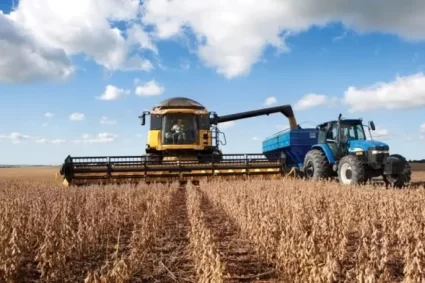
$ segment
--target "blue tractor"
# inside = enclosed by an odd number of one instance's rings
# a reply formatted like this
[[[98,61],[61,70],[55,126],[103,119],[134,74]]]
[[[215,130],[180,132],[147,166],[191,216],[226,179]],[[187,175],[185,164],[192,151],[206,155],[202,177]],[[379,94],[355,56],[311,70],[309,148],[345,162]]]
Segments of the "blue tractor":
[[[356,184],[364,184],[376,177],[382,177],[387,186],[401,188],[409,184],[411,180],[411,171],[410,166],[405,158],[398,154],[389,154],[389,145],[380,141],[367,139],[362,119],[342,119],[340,114],[337,120],[322,123],[315,128],[308,128],[304,129],[299,126],[276,134],[263,141],[263,154],[271,160],[279,155],[285,159],[284,165],[287,170],[294,168],[305,178],[314,180],[338,178],[339,182],[345,185]],[[375,126],[372,120],[367,127],[371,130],[375,131]]]

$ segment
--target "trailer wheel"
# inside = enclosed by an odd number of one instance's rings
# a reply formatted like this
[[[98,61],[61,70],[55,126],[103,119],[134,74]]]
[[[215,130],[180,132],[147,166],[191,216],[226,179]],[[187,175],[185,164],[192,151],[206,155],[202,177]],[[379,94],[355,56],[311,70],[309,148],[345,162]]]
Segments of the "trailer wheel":
[[[404,167],[403,171],[399,174],[384,175],[383,178],[387,188],[389,186],[400,189],[404,187],[410,183],[411,179],[411,168],[409,164],[406,159],[402,156],[398,154],[394,154],[390,157],[395,157],[399,159],[404,163]]]
[[[367,180],[364,167],[362,163],[356,156],[352,155],[345,155],[340,161],[338,167],[338,178],[340,182],[345,185],[361,184],[365,184]]]
[[[304,176],[308,179],[314,180],[321,179],[325,179],[330,177],[330,167],[329,162],[326,156],[322,150],[314,149],[308,152],[305,157],[304,162]]]

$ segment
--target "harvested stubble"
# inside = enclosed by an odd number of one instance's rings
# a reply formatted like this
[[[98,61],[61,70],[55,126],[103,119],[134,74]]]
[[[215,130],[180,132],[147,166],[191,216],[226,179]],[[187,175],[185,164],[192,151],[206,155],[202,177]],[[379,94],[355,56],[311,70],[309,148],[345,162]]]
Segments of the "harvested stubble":
[[[369,187],[342,187],[335,183],[314,183],[303,181],[252,181],[201,183],[200,188],[190,187],[181,190],[176,186],[115,186],[65,189],[42,181],[2,180],[0,186],[0,281],[15,282],[248,282],[424,282],[425,251],[423,246],[425,242],[425,193],[424,189],[386,190]]]

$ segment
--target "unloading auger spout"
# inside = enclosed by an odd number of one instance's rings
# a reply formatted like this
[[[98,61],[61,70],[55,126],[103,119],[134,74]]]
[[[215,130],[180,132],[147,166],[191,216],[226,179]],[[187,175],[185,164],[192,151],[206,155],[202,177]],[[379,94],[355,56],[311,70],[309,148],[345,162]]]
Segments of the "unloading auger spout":
[[[281,105],[281,106],[265,108],[261,109],[243,112],[232,114],[222,116],[218,116],[217,114],[213,112],[213,115],[210,120],[211,124],[215,124],[238,120],[265,115],[268,115],[276,113],[281,113],[287,117],[289,121],[290,129],[296,129],[298,126],[294,114],[292,107],[289,105]]]

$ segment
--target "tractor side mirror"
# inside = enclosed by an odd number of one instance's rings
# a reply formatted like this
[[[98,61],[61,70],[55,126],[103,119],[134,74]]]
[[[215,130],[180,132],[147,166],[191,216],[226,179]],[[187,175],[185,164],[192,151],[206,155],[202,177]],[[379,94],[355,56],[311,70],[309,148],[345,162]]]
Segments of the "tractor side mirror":
[[[373,121],[369,121],[369,126],[371,129],[371,130],[375,131],[376,128],[374,122]]]

